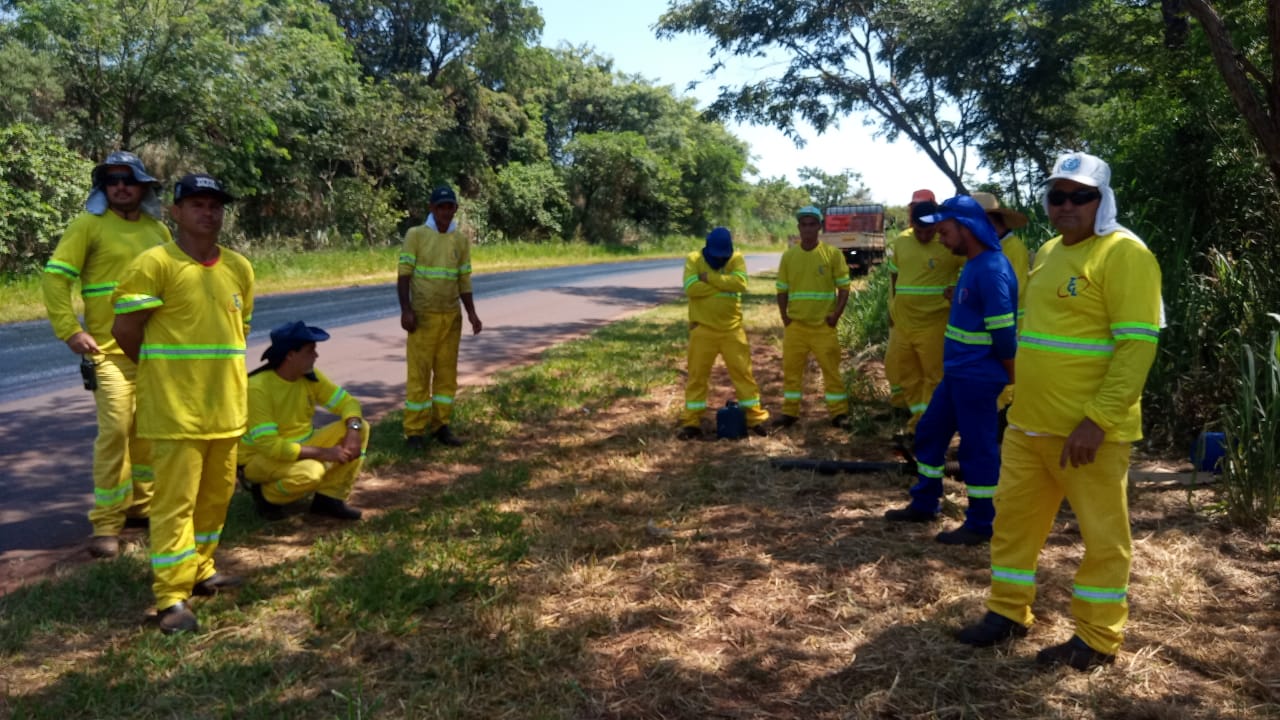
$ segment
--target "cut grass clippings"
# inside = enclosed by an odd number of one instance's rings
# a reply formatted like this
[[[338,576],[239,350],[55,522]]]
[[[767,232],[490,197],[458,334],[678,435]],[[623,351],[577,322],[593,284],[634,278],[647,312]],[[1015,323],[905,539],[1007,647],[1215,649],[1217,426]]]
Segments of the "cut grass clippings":
[[[1075,520],[1064,510],[1041,559],[1038,622],[1027,639],[1009,646],[977,651],[952,641],[953,629],[982,615],[989,574],[987,549],[944,547],[931,540],[939,526],[889,526],[880,514],[905,502],[910,478],[887,474],[826,476],[774,470],[770,457],[886,460],[891,430],[873,419],[887,410],[877,360],[849,368],[862,435],[835,431],[823,418],[816,367],[810,366],[803,423],[784,434],[735,442],[678,442],[673,436],[683,397],[684,307],[670,306],[637,316],[548,351],[535,367],[503,373],[489,386],[462,391],[455,425],[470,444],[410,457],[399,441],[396,415],[376,426],[370,462],[351,501],[368,512],[355,526],[297,516],[270,525],[257,520],[243,492],[236,495],[219,554],[220,570],[249,576],[240,591],[195,604],[203,629],[195,636],[165,637],[143,619],[150,598],[144,548],[133,546],[118,560],[81,566],[0,599],[0,716],[19,718],[797,718],[1264,718],[1280,716],[1280,622],[1276,547],[1200,511],[1209,495],[1134,488],[1132,619],[1117,665],[1091,674],[1034,668],[1034,650],[1070,637],[1070,581],[1082,554]],[[770,409],[781,395],[780,334],[771,284],[755,278],[745,303],[757,376]],[[961,514],[963,487],[947,480],[949,525]],[[728,377],[716,367],[711,407],[727,399]]]

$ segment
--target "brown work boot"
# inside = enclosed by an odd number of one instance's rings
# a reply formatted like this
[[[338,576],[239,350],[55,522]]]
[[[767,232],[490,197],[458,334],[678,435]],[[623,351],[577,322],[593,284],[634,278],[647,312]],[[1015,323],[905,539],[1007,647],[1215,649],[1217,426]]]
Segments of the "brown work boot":
[[[117,557],[119,553],[119,541],[117,536],[108,536],[96,535],[92,537],[88,546],[88,551],[93,557],[105,559]]]
[[[173,634],[183,632],[196,632],[199,628],[198,620],[192,611],[182,601],[176,604],[158,612],[157,616],[162,634]]]

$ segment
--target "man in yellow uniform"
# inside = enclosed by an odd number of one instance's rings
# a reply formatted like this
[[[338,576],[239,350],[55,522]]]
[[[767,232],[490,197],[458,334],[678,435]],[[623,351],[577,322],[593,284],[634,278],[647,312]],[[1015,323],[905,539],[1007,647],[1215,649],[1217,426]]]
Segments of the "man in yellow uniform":
[[[1009,261],[1015,273],[1018,285],[1018,311],[1017,318],[1020,326],[1025,310],[1023,305],[1029,268],[1029,252],[1023,239],[1013,231],[1026,227],[1028,220],[1027,215],[1002,205],[994,194],[976,191],[972,196],[983,208],[1000,238],[1002,252]],[[998,401],[1000,408],[1005,409],[1011,404],[1013,397],[1013,384],[1005,388]]]
[[[113,152],[92,171],[92,188],[84,211],[71,222],[44,269],[42,289],[46,310],[56,336],[83,358],[82,367],[93,373],[98,432],[94,447],[94,505],[88,516],[94,530],[88,549],[94,557],[115,557],[119,551],[118,536],[127,522],[146,523],[152,490],[149,443],[136,437],[134,420],[136,364],[123,353],[110,333],[114,317],[110,297],[126,266],[143,251],[172,240],[168,229],[159,221],[160,205],[156,192],[159,182],[147,173],[141,160],[131,152]],[[84,304],[84,327],[77,319],[70,299],[75,281],[79,280]]]
[[[800,242],[783,252],[776,283],[777,302],[784,327],[783,359],[784,379],[784,399],[781,417],[775,423],[775,429],[786,428],[798,422],[804,383],[804,373],[810,352],[815,357],[822,372],[827,410],[833,427],[848,428],[848,396],[840,371],[841,351],[837,337],[836,327],[848,301],[850,281],[847,263],[839,250],[819,240],[823,214],[814,206],[805,206],[796,213]]]
[[[323,330],[296,320],[271,330],[271,344],[261,357],[267,363],[249,374],[248,431],[241,440],[238,461],[251,488],[258,513],[268,520],[283,519],[283,507],[314,493],[309,512],[345,520],[358,520],[362,513],[346,503],[363,463],[369,433],[358,401],[315,367],[318,356],[316,344],[331,337]],[[337,415],[339,419],[318,429],[312,427],[317,406]]]
[[[1073,151],[1057,159],[1044,201],[1051,222],[1060,234],[1041,247],[1028,279],[1027,306],[1016,359],[1017,399],[1011,408],[1002,450],[1002,469],[994,500],[996,515],[991,547],[992,580],[987,614],[978,622],[959,631],[957,638],[968,645],[988,646],[1025,633],[1032,622],[1038,557],[1065,496],[1077,520],[1086,551],[1075,576],[1071,608],[1077,624],[1072,639],[1039,651],[1036,662],[1085,670],[1115,661],[1128,615],[1127,590],[1132,553],[1126,490],[1131,443],[1141,438],[1141,393],[1156,352],[1162,312],[1160,269],[1153,255],[1135,234],[1118,224],[1108,164],[1095,156]]]
[[[943,292],[956,283],[965,258],[953,254],[935,239],[935,229],[920,219],[936,212],[937,206],[932,191],[920,190],[914,193],[910,205],[911,227],[894,239],[887,261],[891,275],[889,304],[890,318],[890,333],[885,355],[885,372],[897,405],[907,407],[911,415],[907,429],[913,429],[927,407],[930,397],[943,376],[943,348],[950,305]]]
[[[459,231],[454,217],[458,208],[456,194],[447,186],[439,186],[432,192],[426,224],[408,230],[399,260],[397,285],[402,327],[408,334],[406,399],[403,426],[407,445],[412,449],[423,449],[428,431],[443,445],[458,446],[464,442],[450,431],[450,421],[457,388],[457,364],[461,333],[460,301],[466,312],[473,334],[481,333],[482,323],[475,310],[471,288],[470,243]]]
[[[721,356],[734,386],[737,400],[745,415],[748,429],[757,434],[764,434],[764,424],[770,415],[762,406],[759,389],[752,372],[749,346],[742,322],[741,295],[747,288],[746,258],[734,249],[730,230],[717,226],[707,235],[704,249],[688,254],[684,268],[683,285],[689,300],[689,321],[688,376],[685,393],[685,408],[678,437],[687,440],[701,437],[701,419],[706,409],[710,374],[717,356]]]
[[[152,440],[155,490],[151,511],[150,554],[160,629],[166,633],[198,631],[197,618],[185,603],[191,595],[210,595],[239,584],[241,579],[216,572],[214,557],[235,485],[236,447],[247,426],[247,379],[244,356],[253,307],[253,271],[246,258],[217,244],[226,203],[235,199],[211,175],[185,175],[175,186],[171,214],[178,230],[176,241],[144,252],[127,268],[113,296],[116,315],[112,333],[124,353],[137,362],[137,435]]]

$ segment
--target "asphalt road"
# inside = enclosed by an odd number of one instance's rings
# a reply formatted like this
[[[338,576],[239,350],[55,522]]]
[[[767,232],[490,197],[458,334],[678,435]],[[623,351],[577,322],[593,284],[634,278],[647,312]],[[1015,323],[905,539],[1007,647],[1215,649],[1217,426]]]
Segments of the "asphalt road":
[[[92,395],[81,388],[76,359],[52,334],[46,321],[0,325],[0,498],[0,580],[9,567],[40,552],[82,545],[91,531],[86,515],[92,503],[91,448],[96,428]],[[485,326],[481,335],[471,336],[466,324],[458,362],[461,385],[482,383],[492,372],[533,361],[545,348],[583,334],[637,310],[682,297],[680,282],[681,259],[666,259],[475,275],[472,281],[478,312]],[[320,345],[320,367],[363,402],[367,416],[375,418],[403,403],[404,339],[393,284],[263,296],[257,300],[248,356],[251,368],[265,346],[270,328],[297,318],[330,331],[333,339]],[[748,271],[755,273],[776,267],[777,255],[748,256]]]

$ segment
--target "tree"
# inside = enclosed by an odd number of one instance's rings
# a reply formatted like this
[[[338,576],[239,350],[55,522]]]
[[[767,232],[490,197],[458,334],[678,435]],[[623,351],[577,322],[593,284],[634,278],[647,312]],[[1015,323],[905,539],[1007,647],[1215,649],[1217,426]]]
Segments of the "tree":
[[[5,209],[0,215],[0,271],[11,272],[38,268],[51,251],[70,217],[76,213],[85,199],[88,176],[93,164],[67,149],[58,137],[37,126],[19,124],[0,127],[0,206]]]
[[[1268,0],[1266,7],[1266,47],[1270,56],[1269,73],[1258,66],[1248,53],[1237,48],[1226,22],[1208,0],[1179,0],[1180,4],[1200,23],[1206,33],[1213,59],[1237,108],[1257,140],[1267,159],[1275,184],[1280,188],[1280,0]]]
[[[861,183],[861,174],[847,169],[837,174],[829,174],[816,167],[805,167],[798,170],[798,175],[802,181],[801,188],[807,192],[811,202],[821,209],[836,205],[858,203],[869,195],[869,189]]]
[[[928,12],[928,5],[904,0],[885,2],[813,2],[809,0],[687,0],[673,3],[657,24],[660,38],[687,32],[705,35],[712,40],[718,68],[724,57],[780,57],[788,65],[781,76],[736,87],[723,87],[711,111],[743,121],[774,125],[795,139],[797,120],[804,119],[821,132],[854,111],[868,111],[879,117],[879,133],[890,141],[904,135],[925,153],[953,183],[958,192],[963,190],[968,150],[981,125],[978,110],[970,93],[952,96],[911,54],[904,52],[903,35],[912,28],[916,11]]]
[[[679,171],[647,145],[645,138],[638,133],[629,131],[580,134],[566,148],[573,161],[566,171],[570,198],[575,207],[575,223],[587,242],[619,242],[627,235],[628,227],[662,234],[670,229],[672,216],[684,213],[684,204],[679,195]]]

